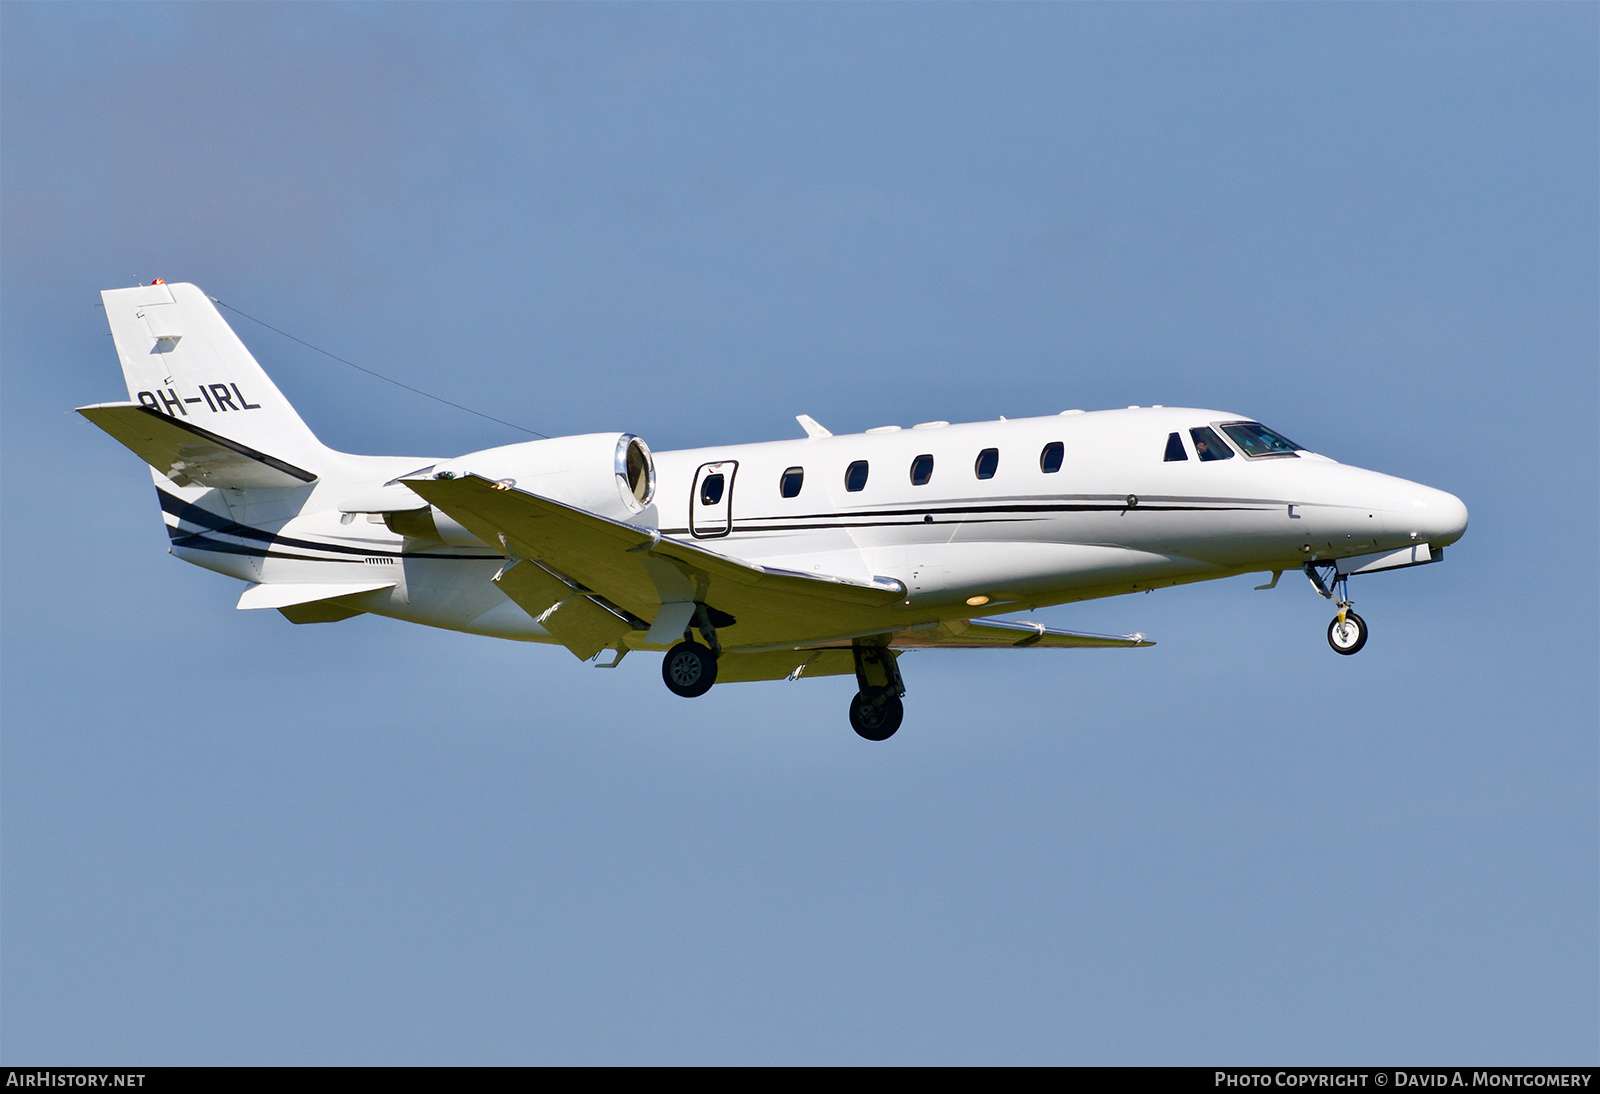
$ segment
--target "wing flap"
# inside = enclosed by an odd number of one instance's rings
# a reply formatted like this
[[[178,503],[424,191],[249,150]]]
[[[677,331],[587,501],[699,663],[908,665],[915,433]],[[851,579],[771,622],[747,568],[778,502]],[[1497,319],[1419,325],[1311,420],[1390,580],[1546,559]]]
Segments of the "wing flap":
[[[494,579],[499,588],[576,656],[587,661],[606,648],[616,646],[622,637],[634,629],[633,624],[535,563],[524,560],[503,569]]]
[[[233,489],[267,489],[302,486],[316,481],[317,475],[242,444],[137,403],[103,403],[78,408],[78,412],[181,487],[196,483],[207,487]]]

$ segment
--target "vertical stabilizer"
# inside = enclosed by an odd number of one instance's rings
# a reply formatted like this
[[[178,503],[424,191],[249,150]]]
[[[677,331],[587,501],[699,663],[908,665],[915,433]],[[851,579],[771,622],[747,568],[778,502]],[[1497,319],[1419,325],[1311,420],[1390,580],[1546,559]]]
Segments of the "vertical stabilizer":
[[[195,284],[157,284],[102,292],[105,309],[131,399],[177,422],[303,466],[314,466],[326,451],[222,317],[213,302]]]

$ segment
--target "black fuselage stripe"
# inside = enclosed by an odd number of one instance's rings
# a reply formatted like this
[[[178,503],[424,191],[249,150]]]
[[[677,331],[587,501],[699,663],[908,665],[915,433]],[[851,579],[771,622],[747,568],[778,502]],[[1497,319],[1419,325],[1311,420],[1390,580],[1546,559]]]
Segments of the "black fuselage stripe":
[[[274,545],[364,557],[419,558],[458,560],[493,560],[501,557],[495,554],[441,554],[418,552],[408,553],[379,548],[366,549],[342,544],[329,544],[282,536],[229,520],[201,507],[186,502],[158,488],[162,509],[182,521],[202,526],[213,532],[254,540]],[[194,535],[179,529],[169,528],[169,536],[176,542],[179,538]],[[305,558],[309,556],[276,553],[262,556]],[[314,561],[342,561],[317,558]]]
[[[330,562],[345,564],[357,564],[355,559],[328,559],[288,552],[270,550],[266,548],[217,540],[200,534],[195,534],[173,539],[173,546],[184,549],[262,558],[279,558],[305,561]]]
[[[173,546],[184,549],[265,558],[287,559],[346,565],[360,564],[360,560],[348,558],[325,558],[218,540],[199,533],[173,537]],[[409,554],[398,556],[375,555],[371,557],[395,558],[396,564],[417,559],[442,560],[459,560],[502,563],[503,558],[474,555],[422,555]]]
[[[1073,502],[1035,503],[993,503],[964,505],[906,506],[883,510],[864,510],[805,514],[739,517],[744,520],[818,520],[854,517],[891,517],[927,514],[1033,513],[1115,511],[1132,508],[1192,511],[1272,510],[1289,503],[1235,501],[1227,503],[1202,502],[1186,499],[1152,498],[1139,500],[1136,506],[1129,506],[1125,499],[1133,494]]]
[[[1087,506],[1051,509],[1046,511],[1023,509],[1008,510],[1013,512],[1031,512],[1038,515],[1010,517],[997,516],[974,519],[925,521],[919,517],[912,519],[872,521],[855,519],[851,516],[816,522],[777,525],[757,522],[783,519],[773,517],[735,518],[733,529],[734,533],[756,533],[770,531],[837,529],[934,525],[1034,522],[1044,518],[1045,512],[1224,512],[1235,511],[1250,512],[1267,511],[1255,507],[1179,506],[1141,505],[1136,506]],[[695,534],[686,528],[662,528],[661,535],[690,535]],[[926,509],[897,515],[910,517],[914,513],[930,515],[951,510]],[[990,512],[1002,512],[1007,510],[978,510]]]
[[[341,544],[327,544],[282,536],[230,520],[201,507],[186,502],[158,488],[162,509],[182,521],[201,526],[215,532],[278,545],[365,556],[390,554],[398,556],[398,552],[377,548],[369,550]]]
[[[947,506],[869,511],[847,514],[812,514],[790,518],[775,516],[735,518],[731,531],[707,538],[786,531],[837,530],[938,525],[1036,522],[1048,514],[1103,512],[1192,512],[1267,511],[1268,505],[1197,505],[1056,503],[1050,504]],[[406,553],[383,548],[364,548],[287,537],[238,523],[158,489],[161,508],[181,521],[200,526],[216,534],[232,536],[278,547],[320,551],[347,556],[442,560],[493,561],[501,557],[495,554],[464,554]],[[328,558],[225,542],[200,533],[168,527],[174,546],[258,557],[327,562],[350,562],[355,558]],[[689,528],[662,528],[661,535],[694,535]],[[932,515],[948,517],[965,515],[967,519],[926,521],[922,518]],[[782,524],[760,523],[785,520],[808,522]],[[882,520],[861,519],[872,517],[903,518]]]

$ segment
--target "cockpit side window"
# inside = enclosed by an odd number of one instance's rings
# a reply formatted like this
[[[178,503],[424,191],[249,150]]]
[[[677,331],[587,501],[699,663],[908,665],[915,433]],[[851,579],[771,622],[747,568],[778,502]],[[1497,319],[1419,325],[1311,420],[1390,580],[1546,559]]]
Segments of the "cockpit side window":
[[[1169,433],[1165,449],[1164,462],[1175,462],[1186,461],[1188,457],[1178,432]]]
[[[1209,426],[1190,429],[1198,459],[1203,462],[1230,459],[1235,455],[1232,450]]]
[[[1256,422],[1225,423],[1220,427],[1240,448],[1248,457],[1295,457],[1300,446]]]

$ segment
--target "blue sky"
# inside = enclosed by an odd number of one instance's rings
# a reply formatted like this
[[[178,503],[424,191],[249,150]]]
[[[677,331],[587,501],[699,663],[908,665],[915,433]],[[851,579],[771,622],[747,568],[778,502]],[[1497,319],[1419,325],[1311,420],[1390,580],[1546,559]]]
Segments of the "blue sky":
[[[1,743],[0,1054],[8,1062],[1595,1063],[1600,1016],[1597,646],[1597,9],[1592,5],[11,5],[0,8]],[[1246,413],[1333,457],[1456,492],[1473,523],[1445,564],[1353,584],[1373,638],[1355,659],[1326,649],[1327,606],[1297,579],[1259,593],[1246,578],[1047,611],[1051,623],[1157,638],[1149,651],[922,652],[906,657],[907,727],[881,747],[848,732],[846,679],[720,687],[692,703],[666,694],[649,656],[601,674],[564,653],[365,618],[307,628],[233,609],[238,585],[171,560],[144,466],[68,409],[124,395],[96,293],[158,276],[186,281],[332,352],[547,434],[630,429],[658,449],[799,435],[792,415],[808,412],[835,430],[1157,403]],[[352,451],[445,456],[518,439],[516,432],[404,394],[242,321],[238,331],[325,442]]]

